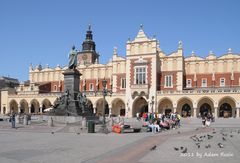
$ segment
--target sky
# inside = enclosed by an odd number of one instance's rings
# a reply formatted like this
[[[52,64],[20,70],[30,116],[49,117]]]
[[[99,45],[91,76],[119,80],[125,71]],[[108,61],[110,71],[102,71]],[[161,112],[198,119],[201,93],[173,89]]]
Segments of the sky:
[[[240,0],[82,0],[0,0],[0,76],[7,76],[19,79],[19,81],[23,81],[28,80],[29,65],[32,63],[34,67],[40,63],[44,68],[48,63],[51,68],[56,67],[58,63],[62,67],[68,64],[68,54],[72,46],[75,45],[77,49],[81,50],[81,45],[84,40],[88,24],[92,24],[93,38],[96,44],[96,48],[100,55],[100,63],[107,63],[112,56],[114,45],[118,48],[119,55],[125,57],[126,53],[126,43],[129,37],[132,41],[136,36],[142,23],[145,34],[149,37],[155,36],[160,42],[160,48],[167,54],[177,50],[179,40],[183,41],[184,56],[190,56],[193,49],[198,56],[206,57],[211,49],[218,57],[226,53],[228,48],[232,48],[233,53],[240,53]]]

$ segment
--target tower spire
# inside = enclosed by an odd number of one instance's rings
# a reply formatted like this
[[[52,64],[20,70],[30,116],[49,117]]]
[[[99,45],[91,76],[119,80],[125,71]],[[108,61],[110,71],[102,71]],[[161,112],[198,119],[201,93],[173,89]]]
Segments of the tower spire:
[[[95,51],[95,42],[93,41],[93,37],[90,23],[88,26],[88,29],[86,33],[86,37],[85,40],[82,45],[82,51]]]
[[[88,30],[91,31],[91,24],[88,25]]]

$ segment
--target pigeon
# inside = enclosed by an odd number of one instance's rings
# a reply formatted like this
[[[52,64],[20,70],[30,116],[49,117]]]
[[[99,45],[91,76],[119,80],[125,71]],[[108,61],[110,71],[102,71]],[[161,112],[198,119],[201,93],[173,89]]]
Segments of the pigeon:
[[[182,151],[184,147],[181,146],[180,148]]]
[[[205,145],[205,148],[211,148],[211,145],[209,143],[206,147]]]
[[[238,134],[240,134],[240,130],[238,130]]]
[[[51,134],[54,134],[54,132],[51,132]]]
[[[198,150],[200,148],[200,144],[198,144]]]
[[[155,150],[157,146],[155,145],[151,148],[149,149],[151,150]]]
[[[81,133],[78,132],[77,134],[79,135]]]
[[[218,144],[219,148],[223,148],[224,147],[223,144],[219,143]]]
[[[223,136],[227,136],[227,134],[224,134],[222,133]]]
[[[226,141],[226,138],[224,137],[221,138],[223,139],[221,140]]]
[[[178,131],[178,134],[180,134],[180,131]]]
[[[187,148],[186,148],[181,152],[183,153],[187,153]]]
[[[196,135],[190,137],[193,141],[197,142],[195,141],[198,141],[198,137],[197,139]]]
[[[230,135],[230,137],[233,137],[233,135]]]
[[[174,150],[178,151],[179,149],[180,148],[174,147]]]
[[[216,134],[215,130],[214,132],[211,133]]]
[[[214,136],[207,134],[207,135],[208,139],[214,138],[212,137]]]

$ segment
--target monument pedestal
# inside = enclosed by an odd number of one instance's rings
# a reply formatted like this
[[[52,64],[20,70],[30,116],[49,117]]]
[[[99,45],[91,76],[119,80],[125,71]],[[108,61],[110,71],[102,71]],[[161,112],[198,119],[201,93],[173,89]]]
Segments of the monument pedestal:
[[[79,92],[80,79],[81,73],[76,69],[67,69],[64,73],[63,71],[64,79],[64,92],[67,92],[67,90],[72,97],[73,94],[73,98],[76,99]]]
[[[50,113],[50,115],[63,116],[77,116],[81,115],[83,116],[90,115],[89,108],[86,107],[86,98],[79,90],[80,82],[80,78],[81,74],[77,69],[73,68],[74,69],[68,69],[63,72],[64,78],[64,93],[61,97],[56,100],[53,107],[54,107]]]
[[[64,77],[64,91],[68,98],[66,109],[67,115],[81,115],[82,111],[79,104],[79,100],[77,97],[79,92],[80,79],[81,73],[76,69],[68,69],[63,73]]]

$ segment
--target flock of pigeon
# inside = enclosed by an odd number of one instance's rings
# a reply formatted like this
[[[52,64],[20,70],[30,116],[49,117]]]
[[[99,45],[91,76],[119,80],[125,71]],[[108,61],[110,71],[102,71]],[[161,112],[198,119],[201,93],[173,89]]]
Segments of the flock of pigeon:
[[[191,136],[190,139],[192,139],[198,149],[202,148],[200,147],[202,146],[206,148],[206,149],[211,148],[211,144],[208,144],[204,146],[202,142],[206,141],[204,140],[209,140],[214,138],[214,137],[217,133],[214,128],[212,134],[207,134],[199,136],[195,135]],[[225,147],[224,143],[229,137],[231,138],[235,137],[234,136],[233,132],[234,133],[240,134],[240,130],[232,130],[228,132],[226,132],[223,128],[219,133],[222,138],[222,141],[218,143],[217,142],[217,146],[220,148],[224,148]],[[182,147],[177,148],[179,147],[174,147],[174,150],[177,151],[181,151],[181,153],[187,153],[187,147],[184,147],[180,146]],[[196,130],[198,130],[197,128]],[[178,134],[180,134],[179,132]]]
[[[207,149],[211,148],[211,144],[208,144],[204,146],[202,142],[207,141],[205,140],[210,140],[214,138],[215,135],[216,137],[219,133],[222,138],[222,142],[217,143],[217,145],[219,148],[223,148],[225,147],[224,143],[229,137],[232,138],[234,137],[234,133],[240,134],[240,129],[236,130],[232,130],[228,132],[227,132],[223,129],[218,133],[217,133],[214,128],[213,131],[211,134],[199,135],[201,136],[194,135],[190,137],[191,141],[192,139],[198,149],[200,149],[202,147]],[[173,147],[175,151],[181,151],[181,153],[187,153],[188,150],[187,147],[179,146],[181,147]],[[151,150],[155,150],[157,146],[155,144],[154,146],[149,149]],[[178,134],[180,134],[180,131],[178,131]],[[195,129],[198,130],[198,129],[199,128]]]

